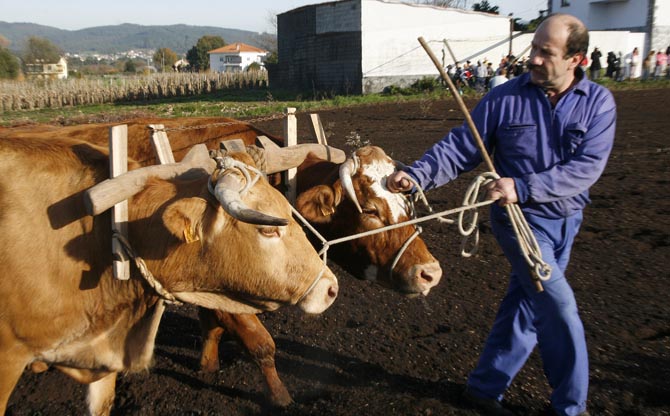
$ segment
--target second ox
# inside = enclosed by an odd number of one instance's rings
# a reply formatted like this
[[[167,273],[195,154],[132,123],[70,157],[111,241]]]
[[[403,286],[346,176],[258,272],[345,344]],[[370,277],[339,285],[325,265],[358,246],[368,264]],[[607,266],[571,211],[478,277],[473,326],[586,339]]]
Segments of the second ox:
[[[332,239],[378,229],[410,219],[410,207],[405,196],[387,191],[385,178],[397,168],[394,162],[380,147],[369,146],[359,149],[342,164],[333,163],[310,154],[298,169],[296,209],[326,238]],[[432,288],[439,283],[442,273],[439,263],[431,254],[421,238],[413,238],[415,227],[409,225],[356,239],[333,249],[339,252],[340,264],[358,277],[374,280],[393,290],[410,295],[427,295]],[[198,312],[205,339],[201,356],[201,368],[205,371],[216,371],[219,367],[219,340],[226,331],[236,337],[244,346],[261,369],[266,380],[270,402],[276,406],[285,406],[291,403],[291,396],[277,375],[274,361],[275,343],[256,315],[248,314],[227,314],[220,311],[202,309]]]

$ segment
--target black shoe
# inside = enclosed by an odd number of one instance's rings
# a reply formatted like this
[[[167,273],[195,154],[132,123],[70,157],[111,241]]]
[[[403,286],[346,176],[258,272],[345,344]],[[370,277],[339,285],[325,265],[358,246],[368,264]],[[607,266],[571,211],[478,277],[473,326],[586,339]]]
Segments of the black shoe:
[[[463,397],[466,402],[478,410],[482,415],[493,416],[514,416],[514,414],[511,410],[507,409],[498,401],[494,399],[486,398],[474,395],[470,390],[466,389],[463,394]]]
[[[558,416],[558,413],[548,404],[541,412],[538,416]],[[590,413],[587,411],[585,411],[581,413],[580,412],[579,416],[590,416]]]

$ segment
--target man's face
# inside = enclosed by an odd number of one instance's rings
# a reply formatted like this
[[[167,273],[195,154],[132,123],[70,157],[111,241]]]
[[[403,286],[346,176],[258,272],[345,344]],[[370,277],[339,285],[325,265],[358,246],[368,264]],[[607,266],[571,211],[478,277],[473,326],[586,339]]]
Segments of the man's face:
[[[529,63],[531,82],[548,90],[560,93],[570,86],[574,78],[574,71],[583,56],[578,54],[570,57],[565,57],[568,34],[568,26],[561,19],[551,18],[541,24],[537,29],[532,42]]]

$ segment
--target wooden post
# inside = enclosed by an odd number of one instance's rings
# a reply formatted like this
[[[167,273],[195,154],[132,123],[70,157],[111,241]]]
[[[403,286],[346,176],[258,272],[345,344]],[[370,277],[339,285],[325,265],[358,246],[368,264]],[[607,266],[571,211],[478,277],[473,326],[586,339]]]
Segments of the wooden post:
[[[310,116],[312,124],[318,143],[322,145],[328,145],[326,135],[319,116],[318,114],[312,113]]]
[[[158,124],[156,125],[149,125],[151,132],[150,140],[155,152],[157,160],[159,164],[175,163],[175,161],[167,135],[162,124]]]
[[[289,106],[286,110],[287,116],[284,125],[284,147],[292,146],[297,144],[297,120],[295,114],[296,109]],[[297,168],[290,168],[285,173],[286,197],[291,205],[295,205],[296,195],[296,178]]]
[[[451,56],[454,63],[455,64],[459,63],[458,62],[455,55],[452,50],[447,40],[443,38],[443,42],[447,48]]]
[[[109,133],[110,177],[113,178],[127,172],[127,125],[118,125],[110,128]],[[130,276],[130,265],[128,257],[119,242],[115,238],[112,241],[112,252],[114,257],[112,267],[115,278],[122,280],[128,280]],[[128,222],[128,201],[124,200],[113,207],[111,212],[112,216],[112,230],[117,232],[127,238],[128,232],[127,228]]]

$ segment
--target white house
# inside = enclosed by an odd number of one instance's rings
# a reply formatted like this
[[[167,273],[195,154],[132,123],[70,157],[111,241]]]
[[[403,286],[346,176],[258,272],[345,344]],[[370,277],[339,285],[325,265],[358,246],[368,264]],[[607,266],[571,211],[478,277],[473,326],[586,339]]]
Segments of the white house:
[[[258,63],[263,69],[264,65],[264,58],[268,55],[268,51],[243,43],[233,43],[210,51],[208,52],[210,59],[210,69],[215,72],[236,72],[245,70],[253,63]]]
[[[496,64],[511,51],[516,55],[520,54],[528,43],[510,42],[510,17],[463,10],[389,0],[343,0],[304,6],[278,15],[278,65],[269,69],[270,83],[291,89],[333,91],[348,93],[372,93],[381,91],[389,85],[406,86],[423,77],[437,77],[436,69],[417,39],[421,36],[425,39],[444,64],[488,59]]]
[[[68,68],[66,59],[62,57],[57,63],[46,63],[42,62],[31,64],[26,64],[26,76],[29,78],[54,79],[66,79],[68,76]]]
[[[566,13],[571,14],[581,19],[591,31],[624,31],[642,33],[646,35],[645,43],[640,50],[641,54],[645,54],[651,50],[666,50],[670,45],[670,0],[549,0],[548,8],[551,13]],[[632,45],[624,45],[619,48],[626,48],[623,53],[630,52]]]

